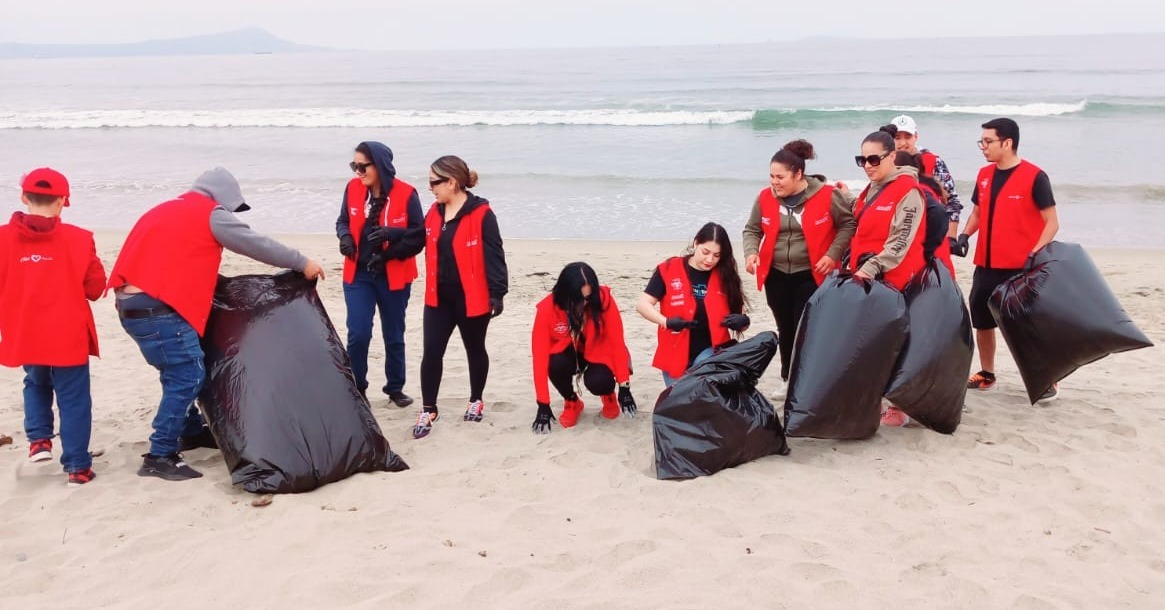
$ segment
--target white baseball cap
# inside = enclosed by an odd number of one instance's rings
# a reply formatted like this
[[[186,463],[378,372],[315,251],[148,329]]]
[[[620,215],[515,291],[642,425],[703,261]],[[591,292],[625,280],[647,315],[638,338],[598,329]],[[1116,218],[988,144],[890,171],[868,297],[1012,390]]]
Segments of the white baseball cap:
[[[900,115],[892,119],[891,124],[895,126],[899,131],[908,133],[912,135],[917,135],[917,126],[913,118],[907,115]]]

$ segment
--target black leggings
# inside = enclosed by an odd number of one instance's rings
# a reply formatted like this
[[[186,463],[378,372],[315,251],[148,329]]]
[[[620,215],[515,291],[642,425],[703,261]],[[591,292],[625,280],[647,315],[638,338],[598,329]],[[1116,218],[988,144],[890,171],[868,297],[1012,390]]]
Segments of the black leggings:
[[[801,316],[808,301],[814,295],[817,285],[810,270],[787,274],[772,268],[767,277],[765,283],[765,294],[767,302],[776,320],[779,338],[779,347],[781,358],[781,379],[787,381],[789,374],[796,333]]]
[[[489,314],[466,318],[464,299],[447,298],[453,296],[441,291],[437,307],[425,306],[423,316],[423,353],[420,372],[422,392],[422,405],[436,407],[443,371],[443,358],[454,328],[458,328],[467,355],[470,385],[470,402],[481,400],[488,375],[490,362],[485,343],[486,334],[490,319]]]
[[[599,396],[615,393],[616,381],[610,367],[602,364],[590,363],[580,358],[576,359],[576,353],[573,347],[569,347],[562,352],[550,355],[549,364],[549,378],[551,382],[564,399],[569,400],[578,399],[572,383],[574,377],[580,370],[583,374],[583,384],[590,393]]]

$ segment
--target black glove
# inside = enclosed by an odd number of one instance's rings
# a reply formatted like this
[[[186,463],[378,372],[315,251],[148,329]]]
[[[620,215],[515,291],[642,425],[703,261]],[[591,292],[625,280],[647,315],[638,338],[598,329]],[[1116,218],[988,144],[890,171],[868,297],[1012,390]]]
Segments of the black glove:
[[[384,270],[385,266],[389,259],[380,253],[372,255],[367,263],[366,268],[369,272],[376,273],[382,272]]]
[[[750,320],[748,316],[744,314],[728,314],[721,322],[721,326],[725,327],[732,331],[741,332],[750,325]]]
[[[550,433],[552,429],[551,422],[557,421],[549,404],[539,402],[537,405],[537,414],[532,427],[532,431],[537,434],[546,434]]]
[[[676,332],[695,327],[697,323],[693,320],[686,320],[678,316],[674,316],[667,319],[665,325],[667,329]]]
[[[956,256],[963,257],[967,256],[969,249],[969,236],[966,234],[961,234],[956,238],[951,238],[950,245],[951,254]]]
[[[1028,255],[1023,268],[1024,272],[1028,272],[1032,270],[1036,264],[1035,261],[1037,254],[1036,252],[1033,252]]]
[[[618,399],[622,412],[628,416],[634,418],[637,413],[637,405],[630,391],[629,383],[628,385],[620,385],[618,391]]]
[[[379,249],[388,239],[389,230],[384,227],[378,226],[369,231],[364,240],[365,245],[369,248],[374,249]]]
[[[355,259],[357,252],[357,248],[353,237],[349,234],[345,234],[339,237],[340,244],[339,249],[340,253],[345,257],[351,259]]]
[[[501,315],[504,309],[503,302],[501,298],[490,297],[489,301],[490,311],[490,317],[492,318]]]

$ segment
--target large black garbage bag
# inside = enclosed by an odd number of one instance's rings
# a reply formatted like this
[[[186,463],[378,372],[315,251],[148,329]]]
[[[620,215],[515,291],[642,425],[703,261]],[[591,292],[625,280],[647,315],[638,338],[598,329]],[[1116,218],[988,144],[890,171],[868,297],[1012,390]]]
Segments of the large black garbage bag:
[[[652,417],[657,477],[661,479],[684,479],[707,475],[772,454],[788,454],[788,448],[773,407],[755,385],[778,349],[777,335],[770,330],[724,350],[690,369],[658,398]]]
[[[945,266],[933,258],[924,270],[913,278],[903,291],[909,325],[908,338],[884,396],[915,420],[940,433],[952,434],[960,424],[973,352],[972,330],[969,313],[963,299],[963,294]]]
[[[785,431],[787,436],[832,439],[865,439],[875,434],[880,424],[881,400],[907,336],[906,302],[900,292],[880,281],[861,281],[848,274],[832,274],[826,278],[808,302],[798,327],[785,402]]]
[[[305,492],[356,473],[380,470],[399,471],[409,468],[384,438],[366,400],[358,393],[345,351],[316,292],[314,283],[298,273],[286,272],[274,276],[258,275],[219,278],[213,307],[202,343],[206,354],[207,380],[198,400],[230,470],[233,483],[255,493]]]
[[[1139,330],[1123,309],[1096,266],[1080,245],[1066,242],[1051,242],[1038,253],[1033,268],[998,286],[989,298],[989,307],[1017,365],[1032,404],[1057,382],[1068,376],[1078,368],[1112,354],[1152,346],[1152,342]]]

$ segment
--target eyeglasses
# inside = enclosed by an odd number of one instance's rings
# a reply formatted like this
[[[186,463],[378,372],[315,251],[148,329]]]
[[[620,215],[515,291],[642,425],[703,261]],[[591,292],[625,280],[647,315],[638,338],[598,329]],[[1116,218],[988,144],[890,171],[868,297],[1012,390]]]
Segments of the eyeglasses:
[[[349,166],[352,171],[358,174],[362,174],[366,173],[367,168],[374,165],[374,163],[362,163],[350,162]]]
[[[430,179],[429,182],[430,188],[432,188],[449,181],[450,177],[442,177],[437,179]]]
[[[976,141],[977,146],[981,149],[985,149],[989,147],[993,143],[998,142],[1002,142],[1002,139],[995,139],[985,138]]]
[[[853,157],[858,167],[864,168],[865,165],[868,164],[873,167],[878,167],[883,159],[890,155],[894,151],[889,151],[881,155],[876,155],[862,156],[860,155]]]

